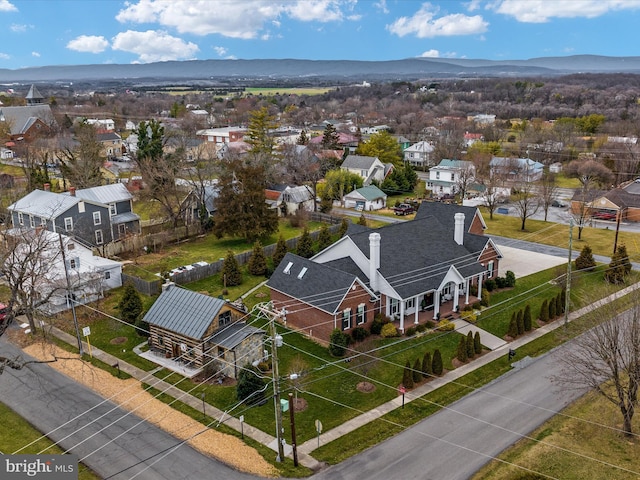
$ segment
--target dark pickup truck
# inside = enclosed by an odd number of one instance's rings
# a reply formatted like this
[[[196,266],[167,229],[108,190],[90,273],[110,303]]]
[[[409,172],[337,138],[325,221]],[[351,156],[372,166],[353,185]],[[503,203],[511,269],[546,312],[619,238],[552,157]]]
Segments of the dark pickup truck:
[[[415,209],[412,205],[404,203],[401,203],[394,207],[393,208],[394,213],[397,215],[407,215],[415,213]]]

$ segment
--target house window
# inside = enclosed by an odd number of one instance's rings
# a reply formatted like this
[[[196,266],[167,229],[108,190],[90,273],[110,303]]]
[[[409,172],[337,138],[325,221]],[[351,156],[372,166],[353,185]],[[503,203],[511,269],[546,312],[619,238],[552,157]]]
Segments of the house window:
[[[492,260],[490,261],[489,261],[487,266],[488,278],[492,278],[494,275],[494,261]]]
[[[73,221],[72,217],[68,217],[64,218],[64,226],[66,231],[72,231],[73,229]]]
[[[94,212],[93,213],[93,219],[94,225],[100,225],[101,223],[101,213],[98,211]]]
[[[225,351],[225,349],[223,347],[219,346],[218,345],[217,352],[218,357],[224,357]]]
[[[18,213],[18,221],[19,225],[23,226],[24,224],[24,222],[23,213],[19,212]]]
[[[351,328],[351,308],[348,308],[343,311],[342,326],[342,330],[346,330],[350,328]]]
[[[221,313],[218,317],[218,321],[219,327],[222,327],[227,325],[231,323],[231,312],[232,311],[228,310],[226,311]]]
[[[110,215],[113,216],[117,214],[116,204],[111,204],[109,205],[110,211]]]
[[[366,322],[366,317],[365,304],[363,303],[358,305],[357,310],[357,314],[356,319],[357,325],[360,325]]]
[[[30,222],[30,226],[31,228],[35,228],[35,217],[34,217],[30,215],[29,218]]]
[[[451,173],[451,181],[454,182],[455,180],[455,173]]]
[[[436,173],[436,179],[440,179],[440,173],[438,170]]]
[[[102,230],[96,230],[95,232],[96,244],[99,245],[103,244],[103,237]]]
[[[105,277],[103,277],[107,280],[111,278],[111,274],[109,273],[112,273],[108,271],[106,272],[105,273]]]
[[[45,219],[43,216],[40,220],[40,222],[41,226],[42,226],[46,227],[47,223],[46,217]]]
[[[413,298],[410,299],[405,301],[405,309],[407,310],[413,308],[415,305],[415,299]]]
[[[76,269],[78,267],[78,263],[76,259],[74,258],[73,258],[69,260],[69,267],[72,269]]]
[[[164,343],[164,338],[161,336],[156,337],[158,338],[158,344],[159,346],[163,346],[165,342]]]
[[[368,171],[366,170],[361,170],[360,176],[364,178],[367,178],[368,176]]]

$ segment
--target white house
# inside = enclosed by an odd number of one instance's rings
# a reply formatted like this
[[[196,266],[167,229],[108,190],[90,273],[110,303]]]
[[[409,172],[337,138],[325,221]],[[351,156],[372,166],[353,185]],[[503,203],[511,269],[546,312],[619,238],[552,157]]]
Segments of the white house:
[[[426,189],[429,190],[439,197],[445,195],[455,195],[459,190],[461,179],[466,176],[469,181],[475,177],[475,167],[472,162],[457,160],[443,159],[438,166],[432,167],[429,171],[429,178],[426,182]]]
[[[434,150],[434,146],[430,143],[426,141],[420,141],[406,148],[403,153],[404,161],[409,163],[412,166],[423,167],[432,165],[431,156]]]
[[[343,162],[341,166],[341,170],[345,170],[358,175],[363,178],[363,183],[365,186],[370,185],[373,180],[380,182],[383,181],[388,171],[385,165],[376,157],[356,155],[348,155]]]
[[[210,142],[218,144],[226,144],[239,141],[242,141],[247,131],[245,128],[239,127],[221,127],[223,128],[218,128],[198,130],[196,133],[197,136],[203,138],[206,142]]]
[[[98,129],[113,131],[115,130],[115,122],[111,119],[86,119],[86,123],[90,125],[94,125]]]
[[[312,189],[308,186],[304,185],[302,186],[296,186],[292,187],[288,186],[281,192],[277,200],[278,212],[278,216],[284,216],[294,214],[297,210],[314,211],[314,195]]]
[[[529,158],[519,158],[493,157],[490,163],[491,175],[502,175],[506,180],[525,182],[531,182],[539,180],[542,176],[544,167],[542,163],[533,160]]]
[[[344,196],[344,202],[345,208],[354,208],[359,211],[369,211],[378,210],[386,207],[387,196],[384,192],[374,185],[370,185],[355,190]]]

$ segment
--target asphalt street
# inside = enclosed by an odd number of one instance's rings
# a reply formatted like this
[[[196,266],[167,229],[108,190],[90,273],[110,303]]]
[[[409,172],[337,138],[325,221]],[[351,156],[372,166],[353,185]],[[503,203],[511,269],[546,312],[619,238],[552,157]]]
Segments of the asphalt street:
[[[556,355],[562,355],[564,346],[554,352],[537,358],[525,360],[521,369],[516,369],[392,438],[314,476],[314,480],[386,480],[395,478],[429,480],[458,480],[467,479],[495,456],[532,431],[585,392],[574,390],[560,390],[549,378],[561,370]]]
[[[241,480],[253,479],[257,477],[239,472],[198,452],[162,430],[113,404],[45,364],[31,364],[20,370],[5,368],[0,377],[0,400],[28,421],[41,432],[51,432],[49,436],[53,441],[59,441],[62,448],[69,449],[102,478],[112,480],[138,479],[143,480],[196,480],[210,478]],[[0,337],[0,356],[15,358],[24,353]],[[4,430],[3,435],[11,434]]]

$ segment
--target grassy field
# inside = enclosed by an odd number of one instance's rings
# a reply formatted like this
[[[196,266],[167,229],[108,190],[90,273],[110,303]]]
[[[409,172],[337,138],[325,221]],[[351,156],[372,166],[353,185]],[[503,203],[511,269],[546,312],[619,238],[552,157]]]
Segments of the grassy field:
[[[15,452],[21,454],[36,454],[43,451],[49,454],[62,454],[63,450],[56,446],[48,438],[43,437],[41,433],[30,425],[27,421],[0,402],[0,422],[4,432],[10,432],[10,435],[0,435],[0,452],[7,454],[11,454]],[[98,480],[100,477],[96,475],[84,465],[79,464],[78,476],[79,480]]]
[[[325,87],[285,88],[268,88],[250,87],[245,90],[244,95],[261,95],[265,96],[282,95],[306,95],[310,96],[323,94],[327,92],[335,89],[335,87]]]

